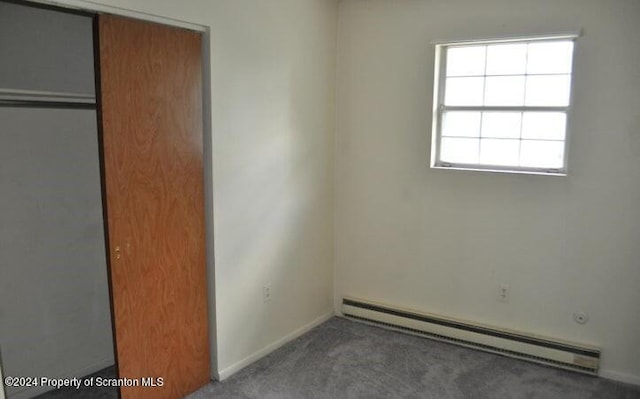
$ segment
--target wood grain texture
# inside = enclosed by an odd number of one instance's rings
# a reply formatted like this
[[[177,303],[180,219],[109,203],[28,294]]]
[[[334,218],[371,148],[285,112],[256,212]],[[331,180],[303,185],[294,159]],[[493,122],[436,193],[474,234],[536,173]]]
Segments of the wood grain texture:
[[[102,132],[113,310],[119,376],[129,378],[164,377],[163,387],[122,387],[122,399],[165,398],[180,398],[206,384],[210,379],[205,256],[202,142],[201,39],[199,33],[103,14],[98,21]]]

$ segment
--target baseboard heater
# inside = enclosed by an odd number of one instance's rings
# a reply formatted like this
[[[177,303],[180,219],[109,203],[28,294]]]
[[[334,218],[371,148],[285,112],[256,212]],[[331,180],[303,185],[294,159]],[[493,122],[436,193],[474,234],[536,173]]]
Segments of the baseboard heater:
[[[344,298],[342,310],[345,317],[422,336],[482,350],[593,375],[597,375],[601,351],[595,347],[562,341],[536,335],[532,335],[435,315],[422,313],[353,298]]]

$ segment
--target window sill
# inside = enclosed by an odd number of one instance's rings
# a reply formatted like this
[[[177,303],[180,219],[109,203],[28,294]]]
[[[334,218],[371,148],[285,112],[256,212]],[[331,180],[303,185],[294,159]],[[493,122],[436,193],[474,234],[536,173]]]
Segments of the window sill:
[[[567,175],[566,171],[562,170],[551,172],[543,169],[537,170],[532,169],[532,170],[527,169],[517,170],[510,169],[488,168],[484,168],[469,166],[455,165],[449,166],[435,165],[431,165],[431,169],[450,170],[466,171],[481,172],[485,172],[505,174],[539,175],[549,176],[566,177]]]

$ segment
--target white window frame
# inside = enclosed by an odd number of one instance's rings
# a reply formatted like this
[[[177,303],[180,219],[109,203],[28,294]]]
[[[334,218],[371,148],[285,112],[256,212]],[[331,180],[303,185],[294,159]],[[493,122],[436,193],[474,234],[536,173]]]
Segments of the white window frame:
[[[573,102],[575,55],[577,38],[581,36],[580,32],[563,33],[544,35],[501,38],[492,38],[475,40],[435,41],[431,43],[435,48],[434,89],[432,121],[432,138],[430,167],[436,169],[448,169],[513,173],[563,176],[567,175],[569,141],[571,110]],[[541,41],[566,41],[569,40],[574,41],[571,68],[571,78],[569,90],[569,102],[567,106],[449,106],[444,105],[446,73],[446,49],[450,47],[462,46]],[[562,168],[545,168],[514,166],[485,165],[478,163],[471,164],[453,163],[440,161],[440,144],[442,131],[442,116],[447,111],[479,111],[550,112],[565,112],[566,118],[563,164]]]

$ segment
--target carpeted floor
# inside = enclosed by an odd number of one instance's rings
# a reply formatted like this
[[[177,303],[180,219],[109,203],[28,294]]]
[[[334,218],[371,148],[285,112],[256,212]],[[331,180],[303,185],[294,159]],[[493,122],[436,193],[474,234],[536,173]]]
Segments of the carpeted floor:
[[[439,399],[460,398],[487,399],[510,398],[554,398],[571,399],[640,398],[640,387],[633,386],[513,359],[366,325],[335,317],[222,382],[213,382],[187,398],[189,399],[258,398],[262,399],[291,398],[301,399],[324,398],[430,398]]]
[[[75,387],[66,387],[59,389],[55,389],[40,395],[33,399],[118,399],[118,388],[114,387],[87,387],[83,386],[77,390]],[[89,379],[92,377],[102,377],[108,379],[116,378],[115,366],[112,366],[82,378]]]

